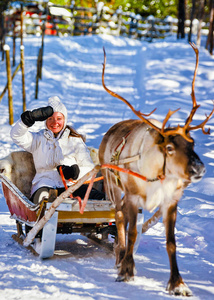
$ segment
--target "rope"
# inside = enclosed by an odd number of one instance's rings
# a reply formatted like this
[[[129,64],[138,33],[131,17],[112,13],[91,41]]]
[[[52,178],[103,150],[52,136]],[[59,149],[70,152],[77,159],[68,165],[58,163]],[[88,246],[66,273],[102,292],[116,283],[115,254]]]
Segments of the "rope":
[[[80,210],[80,214],[83,214],[85,208],[87,203],[87,201],[89,197],[90,192],[92,188],[96,174],[95,173],[92,177],[92,178],[88,187],[85,195],[84,198],[81,209]]]
[[[95,178],[93,182],[96,182],[104,179],[104,176],[100,176],[100,177]],[[75,183],[78,181],[76,180],[69,179],[70,182]],[[91,180],[88,180],[83,183],[85,184],[90,184]]]
[[[83,184],[89,184],[89,186],[88,187],[82,203],[82,200],[80,196],[78,196],[74,197],[72,193],[70,196],[70,198],[73,198],[78,200],[79,204],[80,213],[83,214],[85,206],[86,206],[88,198],[94,182],[96,182],[101,180],[105,177],[101,176],[96,178],[95,179],[96,173],[91,179],[84,182]],[[66,191],[68,188],[64,175],[62,170],[62,166],[61,165],[59,169],[61,177],[63,182],[63,184],[65,188]],[[75,183],[79,180],[73,180],[69,179],[72,183]]]
[[[147,182],[155,182],[153,181],[161,180],[161,181],[165,179],[165,176],[163,175],[157,176],[157,177],[153,179],[149,179],[146,177],[140,174],[135,172],[128,169],[122,168],[115,165],[109,164],[104,164],[99,167],[102,169],[110,169],[125,173],[134,176],[143,180]],[[79,196],[73,197],[72,193],[70,196],[70,197],[78,200],[79,201],[80,213],[83,214],[84,210],[84,209],[86,206],[88,198],[94,182],[97,181],[102,180],[103,178],[103,176],[96,178],[95,179],[96,174],[94,174],[91,179],[92,180],[85,181],[83,184],[89,183],[85,196],[84,195],[83,203],[80,201],[82,201],[80,197]],[[68,188],[64,175],[62,171],[62,167],[59,168],[60,173],[64,186],[67,191]],[[69,180],[72,181],[74,183],[78,181],[79,180],[75,181]],[[107,180],[108,182],[108,177]]]
[[[107,187],[106,187],[108,191],[108,195],[110,199],[108,199],[114,203],[116,203],[116,199],[115,194],[113,189],[110,189],[110,186],[113,187],[112,178],[113,177],[109,176],[109,174],[110,170],[108,169],[105,170],[106,176],[106,183]]]
[[[132,175],[143,180],[147,182],[153,182],[159,180],[163,181],[161,180],[165,179],[165,176],[163,175],[157,176],[157,177],[153,179],[149,179],[146,177],[140,174],[135,172],[128,169],[122,168],[115,165],[109,164],[104,164],[100,166],[102,167],[100,168],[106,169],[106,168],[119,171],[120,172],[126,173],[130,175]]]

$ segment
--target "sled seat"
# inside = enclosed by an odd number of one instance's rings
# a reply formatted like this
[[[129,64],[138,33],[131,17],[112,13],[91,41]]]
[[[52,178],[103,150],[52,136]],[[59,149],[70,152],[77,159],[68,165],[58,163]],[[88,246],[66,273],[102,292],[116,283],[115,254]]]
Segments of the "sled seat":
[[[2,187],[5,198],[12,218],[22,223],[24,222],[26,224],[32,227],[39,218],[39,213],[41,206],[41,204],[37,204],[37,205],[33,203],[4,175],[0,174],[0,180],[2,183]]]
[[[32,180],[35,175],[35,169],[32,154],[25,151],[17,151],[0,160],[0,179],[2,183],[3,192],[12,218],[31,226],[40,218],[44,208],[48,209],[52,203],[48,203],[47,199],[41,203],[36,205],[29,200],[32,182]],[[89,199],[83,215],[79,213],[79,203],[76,199],[66,198],[59,206],[56,210],[59,212],[58,222],[65,223],[71,222],[86,223],[96,223],[111,222],[115,219],[114,212],[114,208],[110,201],[104,200],[102,201],[94,199]],[[91,156],[94,162],[97,163],[97,153],[95,148],[90,149]]]
[[[40,212],[41,204],[36,205],[29,200],[30,196],[32,181],[36,173],[34,165],[33,158],[31,154],[25,151],[17,151],[11,153],[6,157],[0,160],[0,180],[2,183],[2,189],[12,218],[17,220],[30,226],[33,226],[38,220],[40,216]]]

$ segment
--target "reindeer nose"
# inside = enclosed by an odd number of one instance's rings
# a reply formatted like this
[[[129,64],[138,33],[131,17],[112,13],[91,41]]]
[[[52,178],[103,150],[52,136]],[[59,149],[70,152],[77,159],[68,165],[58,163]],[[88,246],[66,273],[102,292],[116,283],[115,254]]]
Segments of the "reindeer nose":
[[[199,161],[191,166],[190,175],[191,182],[197,182],[201,180],[201,179],[204,175],[206,171],[204,164],[200,161]]]

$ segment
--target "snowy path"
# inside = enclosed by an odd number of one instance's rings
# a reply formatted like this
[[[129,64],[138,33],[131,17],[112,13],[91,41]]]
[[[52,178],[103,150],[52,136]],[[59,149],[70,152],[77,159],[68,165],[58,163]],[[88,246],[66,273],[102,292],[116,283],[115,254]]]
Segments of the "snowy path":
[[[34,101],[36,60],[40,42],[39,38],[30,38],[25,41],[27,103],[28,110],[46,104],[48,96],[57,95],[61,97],[69,110],[69,119],[75,128],[87,135],[87,145],[98,147],[104,134],[109,127],[120,120],[135,117],[127,106],[104,91],[101,81],[104,45],[107,56],[107,61],[105,81],[107,86],[131,102],[135,108],[147,113],[157,107],[154,117],[161,121],[169,109],[182,108],[172,119],[171,124],[183,123],[191,109],[191,84],[195,63],[194,52],[186,42],[178,42],[174,39],[150,44],[127,39],[105,36],[93,36],[91,37],[79,37],[70,39],[46,38],[43,73],[43,77],[39,85],[39,99]],[[56,249],[62,248],[72,253],[67,257],[60,257],[42,261],[15,243],[11,237],[15,230],[15,223],[10,218],[2,192],[0,192],[0,298],[10,300],[49,299],[56,300],[79,299],[95,300],[114,299],[128,300],[151,299],[172,299],[165,290],[169,276],[169,267],[167,254],[165,248],[165,234],[163,224],[160,222],[143,236],[135,258],[137,274],[134,281],[129,283],[115,283],[116,272],[114,268],[114,256],[77,235],[65,236],[57,236]],[[190,186],[185,192],[179,205],[177,227],[178,263],[182,276],[194,293],[193,299],[214,299],[214,238],[213,229],[214,208],[213,139],[214,123],[213,118],[209,123],[213,133],[208,137],[198,131],[193,134],[196,141],[196,151],[205,163],[207,170],[205,177],[199,184]],[[199,69],[195,90],[197,99],[201,106],[196,117],[196,122],[203,120],[205,113],[210,113],[214,91],[214,59],[201,47]],[[9,137],[10,128],[8,121],[7,96],[5,96],[0,104],[0,158],[17,149]],[[20,83],[20,72],[13,82],[14,102],[14,120],[18,119],[22,111]],[[5,65],[0,61],[0,91],[5,86]]]

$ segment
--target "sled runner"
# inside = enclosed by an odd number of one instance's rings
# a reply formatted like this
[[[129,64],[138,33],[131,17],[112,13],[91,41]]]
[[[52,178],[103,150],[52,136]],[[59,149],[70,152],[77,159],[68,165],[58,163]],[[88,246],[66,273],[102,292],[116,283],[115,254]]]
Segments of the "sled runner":
[[[32,252],[36,253],[42,258],[47,258],[53,256],[55,248],[56,233],[66,233],[79,232],[95,240],[101,244],[113,249],[113,245],[105,241],[109,234],[115,236],[116,232],[116,228],[114,223],[115,219],[115,213],[113,204],[107,200],[103,200],[89,199],[84,209],[84,213],[80,214],[80,209],[78,199],[66,198],[59,205],[55,210],[52,216],[42,229],[41,241],[36,237],[28,247]],[[44,199],[41,204],[36,205],[29,200],[32,179],[35,173],[32,155],[25,151],[13,152],[7,157],[1,160],[0,165],[0,178],[4,195],[12,218],[16,220],[17,228],[17,233],[12,237],[21,244],[25,244],[24,242],[29,231],[44,217],[51,206],[54,199]],[[25,225],[25,234],[22,226]]]

